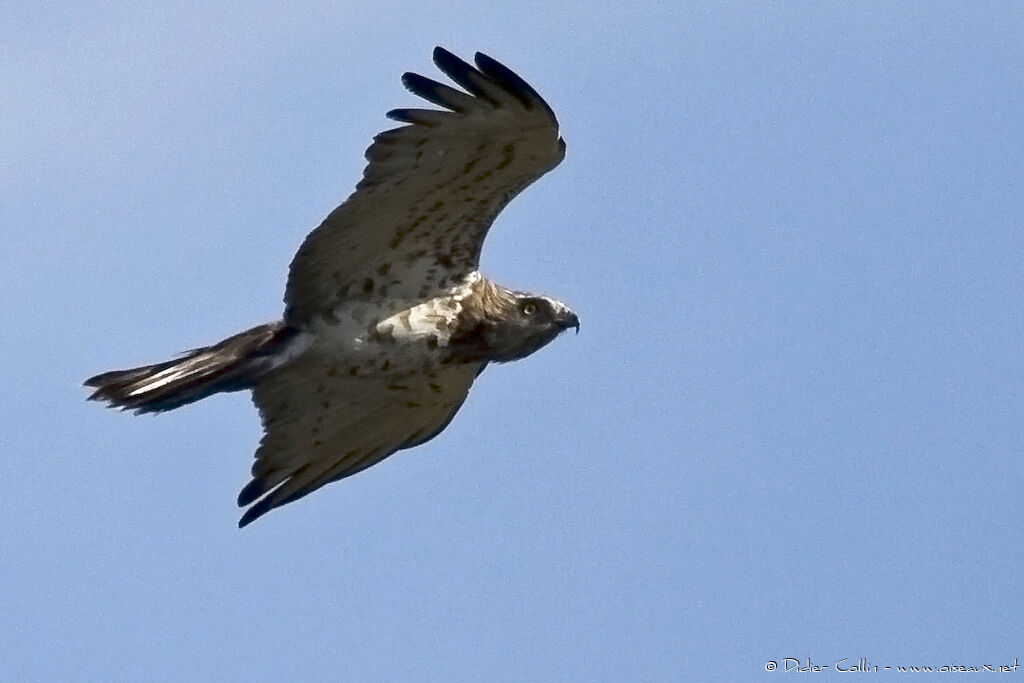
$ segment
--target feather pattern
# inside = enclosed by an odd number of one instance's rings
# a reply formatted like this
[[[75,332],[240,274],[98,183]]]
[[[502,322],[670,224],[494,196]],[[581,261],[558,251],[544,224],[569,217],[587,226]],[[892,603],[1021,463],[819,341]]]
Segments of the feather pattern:
[[[386,288],[387,301],[399,306],[404,301],[430,298],[478,268],[483,241],[495,217],[513,197],[560,162],[566,153],[553,112],[531,86],[490,57],[477,53],[475,67],[439,47],[433,52],[436,65],[466,93],[410,72],[402,77],[407,89],[444,110],[396,109],[388,116],[409,125],[378,134],[365,154],[369,163],[355,192],[306,238],[292,263],[285,295],[286,318],[292,325],[330,314],[343,301],[372,298],[379,288]],[[386,267],[386,275],[377,274],[376,269]]]
[[[258,384],[252,398],[259,408],[265,429],[252,469],[253,480],[241,491],[238,500],[240,507],[256,503],[246,511],[238,525],[245,526],[272,509],[302,497],[328,483],[356,474],[400,450],[427,441],[444,428],[464,401],[479,370],[481,363],[455,365],[425,373],[397,373],[382,379],[379,375],[361,376],[322,357],[307,355],[304,359],[279,370],[271,381]]]

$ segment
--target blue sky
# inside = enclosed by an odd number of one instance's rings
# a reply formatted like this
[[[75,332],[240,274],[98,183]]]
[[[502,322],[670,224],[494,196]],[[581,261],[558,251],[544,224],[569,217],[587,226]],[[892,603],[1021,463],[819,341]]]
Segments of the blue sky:
[[[995,666],[1024,660],[1022,459],[1024,455],[1024,135],[1024,11],[1015,3],[642,3],[590,7],[574,3],[326,3],[192,6],[188,3],[15,3],[0,8],[0,171],[2,347],[0,549],[0,675],[11,680],[844,680],[834,664]],[[223,395],[157,418],[123,415],[86,402],[79,382],[95,372],[158,360],[279,316],[287,265],[305,233],[350,192],[361,171],[363,151],[391,108],[416,104],[398,82],[404,70],[436,75],[429,54],[436,43],[465,56],[482,49],[534,84],[557,112],[568,144],[567,159],[502,214],[484,249],[483,271],[504,284],[555,295],[578,310],[584,326],[525,361],[488,370],[443,436],[238,530],[234,498],[246,479],[260,427],[246,395]],[[784,672],[786,656],[830,667],[819,673]]]

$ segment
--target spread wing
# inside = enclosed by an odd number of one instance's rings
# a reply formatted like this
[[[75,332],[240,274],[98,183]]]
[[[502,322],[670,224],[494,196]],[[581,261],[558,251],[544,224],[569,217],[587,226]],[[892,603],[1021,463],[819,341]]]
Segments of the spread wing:
[[[357,376],[321,356],[311,354],[283,368],[253,388],[253,399],[259,409],[265,430],[252,469],[253,480],[239,493],[238,506],[251,505],[238,524],[244,526],[276,507],[295,501],[328,483],[356,474],[399,450],[426,442],[445,428],[463,402],[482,364],[453,365],[434,372],[383,379],[378,376]]]
[[[434,63],[464,91],[406,72],[401,80],[407,89],[444,110],[400,109],[387,113],[389,118],[409,124],[377,135],[365,155],[369,163],[355,192],[308,235],[292,262],[285,297],[287,321],[298,325],[316,316],[328,316],[339,302],[373,295],[393,301],[419,300],[439,294],[446,285],[477,269],[483,241],[494,218],[513,197],[560,162],[566,153],[554,113],[537,92],[514,72],[482,53],[475,54],[475,68],[438,46],[433,53]]]

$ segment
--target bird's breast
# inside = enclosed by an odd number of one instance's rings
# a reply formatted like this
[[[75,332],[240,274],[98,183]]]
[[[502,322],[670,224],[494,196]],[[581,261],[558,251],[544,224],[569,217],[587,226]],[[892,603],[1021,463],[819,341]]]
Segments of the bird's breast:
[[[330,358],[354,376],[378,374],[401,374],[439,367],[447,355],[446,349],[457,326],[461,305],[461,297],[448,294],[417,303],[378,305],[371,302],[347,302],[336,307],[329,318],[320,320],[312,326],[310,332],[313,339],[309,352]]]

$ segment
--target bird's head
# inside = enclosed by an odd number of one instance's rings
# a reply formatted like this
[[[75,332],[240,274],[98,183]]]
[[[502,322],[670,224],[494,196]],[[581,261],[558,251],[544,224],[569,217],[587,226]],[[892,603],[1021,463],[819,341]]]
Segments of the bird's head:
[[[573,328],[578,335],[580,324],[578,316],[564,304],[548,297],[517,292],[515,306],[503,319],[500,328],[508,343],[505,349],[506,357],[495,358],[496,361],[514,360],[528,356],[553,340],[563,331]]]
[[[479,359],[494,362],[506,362],[525,358],[549,343],[565,330],[573,327],[578,334],[580,324],[578,316],[563,303],[545,296],[514,291],[499,287],[494,287],[477,301],[465,301],[469,324],[453,341],[456,347],[461,346]]]

